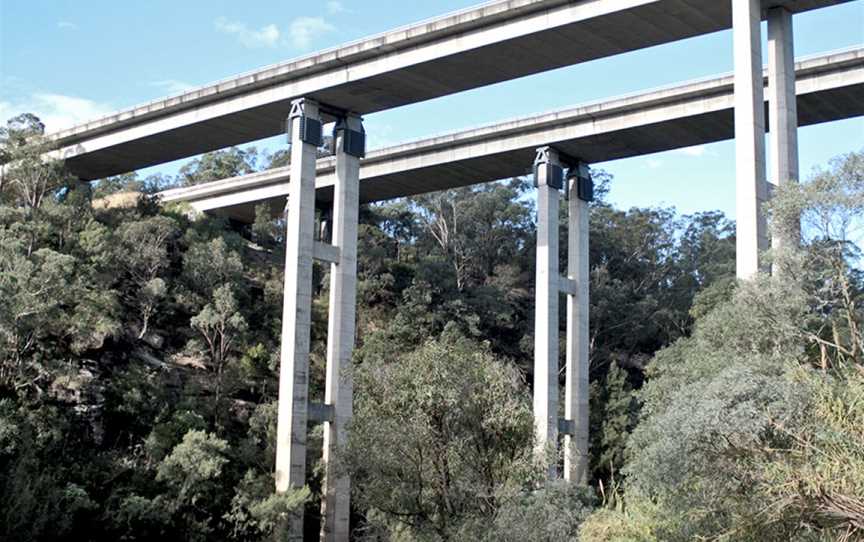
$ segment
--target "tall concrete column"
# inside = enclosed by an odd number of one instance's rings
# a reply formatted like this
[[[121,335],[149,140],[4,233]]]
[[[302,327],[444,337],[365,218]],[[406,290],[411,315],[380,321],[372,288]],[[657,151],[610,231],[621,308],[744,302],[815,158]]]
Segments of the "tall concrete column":
[[[286,255],[284,279],[284,300],[281,345],[276,462],[276,492],[284,492],[291,488],[301,488],[305,485],[308,405],[309,356],[310,346],[313,254],[315,219],[315,185],[317,148],[321,139],[321,127],[317,103],[310,100],[301,99],[293,102],[290,116],[291,156],[290,183],[286,221]],[[302,512],[292,519],[289,540],[302,540]]]
[[[589,203],[593,198],[593,187],[588,166],[582,163],[572,167],[568,182],[568,267],[567,278],[571,285],[567,290],[566,370],[565,383],[565,420],[571,423],[572,431],[564,436],[564,479],[583,485],[588,483],[589,451],[589,278]]]
[[[738,278],[750,279],[759,272],[759,254],[768,248],[767,224],[761,206],[767,199],[764,102],[761,43],[761,0],[731,0],[733,9],[735,114],[736,162],[736,267]]]
[[[768,33],[768,91],[770,134],[769,152],[773,166],[773,184],[780,186],[790,183],[797,183],[799,179],[798,145],[797,130],[798,126],[795,84],[794,42],[792,14],[783,7],[768,9],[767,25]],[[788,224],[780,224],[772,241],[773,247],[778,248],[798,245],[800,237],[800,221],[796,220]]]
[[[323,455],[325,470],[322,510],[323,524],[320,539],[328,541],[345,541],[349,540],[350,500],[350,479],[336,472],[333,459],[346,442],[346,426],[352,416],[353,392],[352,357],[355,335],[357,249],[359,208],[359,182],[360,160],[365,150],[365,137],[360,117],[350,116],[338,123],[336,129],[336,175],[332,219],[332,243],[338,250],[338,262],[331,263],[325,404],[333,407],[333,420],[325,422]]]
[[[549,453],[557,452],[558,424],[558,357],[559,329],[558,322],[560,281],[559,262],[559,191],[563,183],[563,172],[557,151],[549,147],[538,148],[534,166],[537,191],[537,232],[535,292],[536,296],[534,345],[534,370],[533,409],[535,422],[536,452],[540,458],[549,460],[547,476],[551,479],[557,477],[557,457],[547,457]]]

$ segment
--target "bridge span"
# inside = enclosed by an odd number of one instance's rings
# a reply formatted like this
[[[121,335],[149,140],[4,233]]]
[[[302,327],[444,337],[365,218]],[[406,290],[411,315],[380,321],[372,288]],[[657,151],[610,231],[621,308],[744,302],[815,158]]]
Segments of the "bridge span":
[[[398,29],[321,52],[240,75],[177,95],[142,105],[52,134],[70,170],[83,180],[92,180],[283,133],[292,100],[303,96],[329,106],[361,115],[422,101],[536,73],[731,28],[732,6],[730,0],[498,0]],[[765,0],[758,15],[764,18],[766,9],[780,6],[792,14],[846,2],[851,0]],[[326,120],[333,120],[332,111],[322,108]]]
[[[734,136],[734,105],[733,76],[727,75],[526,117],[371,151],[360,164],[360,202],[372,202],[524,175],[531,171],[536,148],[549,144],[563,153],[593,164],[606,161],[730,139]],[[864,115],[864,47],[803,59],[796,63],[796,77],[798,124],[804,126]],[[251,223],[254,219],[254,206],[262,202],[270,203],[273,214],[282,213],[290,182],[290,167],[286,166],[248,175],[164,191],[159,195],[164,202],[188,201],[196,210],[222,215],[241,222]],[[316,187],[319,204],[330,202],[335,181],[335,157],[317,160]]]
[[[268,200],[276,210],[286,209],[284,296],[280,364],[275,480],[278,493],[306,485],[308,423],[324,422],[321,539],[342,541],[350,536],[350,481],[332,461],[345,441],[352,412],[352,351],[355,340],[357,238],[359,203],[518,175],[533,167],[537,201],[533,395],[536,453],[547,465],[547,476],[587,484],[589,441],[589,202],[593,195],[588,163],[735,137],[736,155],[736,273],[743,280],[769,270],[761,256],[768,247],[799,242],[793,231],[769,240],[763,205],[770,195],[766,164],[769,153],[775,166],[771,184],[796,183],[799,177],[797,126],[862,114],[861,50],[801,62],[796,75],[792,18],[797,13],[841,3],[849,0],[497,0],[490,3],[233,78],[49,135],[71,171],[84,182],[286,132],[291,140],[291,167],[164,194],[166,200],[180,199],[248,221],[251,202]],[[366,154],[362,115],[544,71],[730,28],[733,32],[734,75],[478,129]],[[309,403],[309,370],[313,260],[330,265],[325,404]],[[568,196],[568,259],[564,276],[559,272],[559,206],[562,189]],[[566,299],[565,383],[559,400],[559,298]],[[335,157],[317,162],[323,122],[336,121]],[[316,207],[326,201],[332,211],[332,238],[316,239]],[[292,520],[288,539],[302,541],[302,514]],[[767,86],[763,69],[762,20],[767,20]],[[561,450],[564,464],[549,460],[548,452]]]

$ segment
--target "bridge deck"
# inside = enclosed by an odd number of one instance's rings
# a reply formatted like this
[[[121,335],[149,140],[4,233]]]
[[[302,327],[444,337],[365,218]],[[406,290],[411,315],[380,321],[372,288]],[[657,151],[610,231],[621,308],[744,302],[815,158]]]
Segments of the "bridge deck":
[[[361,201],[368,202],[462,186],[526,174],[530,169],[536,147],[550,144],[570,155],[594,163],[730,139],[734,134],[732,76],[725,76],[510,121],[373,151],[361,163]],[[799,122],[801,126],[864,115],[864,47],[803,60],[796,64]],[[214,211],[241,221],[252,221],[255,203],[269,201],[274,212],[281,212],[290,181],[288,168],[278,168],[246,176],[162,192],[164,201],[188,201],[201,211]],[[326,202],[331,198],[335,161],[332,157],[318,161],[318,199]]]
[[[499,0],[266,68],[125,111],[53,134],[70,169],[82,179],[97,179],[281,133],[291,100],[302,95],[363,114],[401,106],[535,73],[730,28],[732,2],[725,0]],[[793,12],[802,12],[851,0],[766,0],[765,7],[783,5]]]

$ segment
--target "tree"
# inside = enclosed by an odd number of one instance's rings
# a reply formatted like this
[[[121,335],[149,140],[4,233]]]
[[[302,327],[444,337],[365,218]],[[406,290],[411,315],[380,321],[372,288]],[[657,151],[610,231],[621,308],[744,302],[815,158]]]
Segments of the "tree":
[[[45,156],[52,148],[51,142],[44,137],[44,126],[38,118],[31,114],[23,114],[8,120],[5,128],[0,129],[0,164],[5,164],[0,173],[0,193],[9,192],[14,200],[20,203],[24,208],[32,211],[39,209],[48,194],[65,183],[66,179],[61,161]]]
[[[166,504],[170,513],[182,517],[182,523],[195,529],[186,531],[190,540],[208,540],[207,535],[213,532],[215,520],[220,519],[207,512],[214,508],[218,509],[218,500],[213,498],[224,493],[220,485],[223,481],[223,472],[229,461],[227,457],[228,443],[215,435],[196,430],[190,430],[183,439],[159,465],[156,480],[165,483],[171,490],[170,499]]]
[[[491,523],[485,519],[478,521],[474,531],[467,529],[463,530],[470,536],[462,539],[481,540],[485,542],[537,542],[577,540],[579,528],[594,508],[595,500],[592,489],[574,484],[568,481],[558,480],[534,491],[524,493],[517,498],[505,503],[495,516]]]
[[[189,186],[210,182],[253,173],[256,169],[258,153],[254,146],[243,149],[236,147],[232,147],[228,149],[207,153],[183,166],[179,171],[179,175],[184,185]]]
[[[137,173],[131,172],[99,180],[95,185],[93,192],[94,199],[108,196],[114,194],[125,192],[140,192],[144,186]]]
[[[594,440],[597,444],[591,454],[595,471],[603,473],[603,479],[610,479],[621,470],[625,462],[625,450],[627,441],[637,422],[639,410],[639,406],[636,394],[629,382],[627,372],[614,361],[602,382],[596,382],[592,395],[593,403],[590,416],[595,419],[593,425]]]
[[[74,271],[84,263],[72,256],[47,248],[40,248],[28,254],[29,249],[13,232],[0,227],[0,345],[0,386],[5,385],[20,393],[33,390],[43,393],[45,382],[50,381],[59,362],[55,357],[56,350],[68,349],[79,352],[102,344],[105,338],[116,333],[118,325],[113,317],[114,307],[113,291],[100,291],[92,285],[83,284]]]
[[[216,398],[217,408],[221,396],[223,375],[224,368],[231,352],[236,350],[240,338],[247,329],[247,324],[244,318],[238,311],[238,306],[230,285],[226,284],[214,290],[212,302],[207,304],[198,315],[192,318],[190,325],[198,331],[205,341],[211,363],[216,373]]]
[[[133,286],[133,294],[129,299],[130,304],[137,307],[140,318],[140,325],[137,335],[138,339],[145,337],[148,331],[151,318],[154,312],[167,293],[167,285],[164,279],[159,276],[169,266],[168,249],[169,241],[180,233],[177,222],[171,218],[163,216],[155,216],[144,220],[123,223],[118,232],[120,244],[119,251],[119,258],[128,274]]]
[[[0,539],[27,542],[58,540],[128,540],[265,539],[273,534],[287,512],[307,501],[308,491],[275,496],[272,481],[274,431],[249,430],[250,418],[273,398],[273,358],[278,342],[281,287],[264,292],[280,273],[267,254],[250,245],[218,219],[190,218],[142,197],[136,206],[91,208],[90,202],[63,189],[67,174],[57,162],[56,177],[45,177],[46,164],[35,158],[40,154],[27,147],[29,161],[8,162],[0,193]],[[1,149],[5,161],[40,138],[38,119],[26,115],[9,123]],[[265,385],[228,388],[225,369],[243,354],[250,360],[251,375]],[[138,188],[139,180],[131,175],[104,182],[101,190]],[[187,356],[184,347],[195,336],[206,355]],[[145,193],[161,182],[144,179]],[[254,323],[254,333],[246,333],[247,322]],[[125,323],[133,333],[119,333]]]
[[[284,219],[273,219],[270,204],[265,202],[255,206],[255,217],[251,228],[254,240],[261,246],[269,248],[276,246],[284,237],[283,232],[285,227],[285,223]]]
[[[412,204],[421,223],[442,254],[453,268],[457,288],[460,292],[468,285],[478,285],[491,275],[498,265],[510,263],[528,241],[530,221],[529,210],[517,200],[527,189],[527,184],[521,180],[514,180],[507,183],[495,183],[446,191],[413,198]]]
[[[479,517],[492,518],[499,508],[530,485],[536,472],[532,458],[533,420],[524,389],[517,374],[480,347],[458,339],[444,339],[426,344],[415,352],[366,363],[358,367],[356,375],[357,398],[344,463],[351,474],[360,506],[377,512],[386,523],[403,525],[419,537],[430,536],[444,540],[459,539],[460,529]]]
[[[773,235],[794,238],[803,232],[803,246],[793,245],[774,251],[773,258],[778,273],[809,285],[810,303],[825,317],[819,328],[811,331],[809,343],[819,350],[820,365],[824,370],[830,365],[852,361],[859,364],[864,362],[864,326],[861,315],[864,298],[864,273],[860,265],[864,240],[864,151],[846,154],[832,160],[828,170],[817,170],[809,183],[783,186],[769,206]]]
[[[854,346],[864,315],[856,303],[864,287],[860,272],[853,266],[859,247],[848,245],[848,227],[864,218],[864,191],[854,171],[858,156],[853,154],[834,164],[831,173],[820,172],[811,183],[778,191],[772,204],[774,227],[786,227],[803,217],[804,245],[786,247],[774,255],[781,277],[759,277],[730,291],[720,283],[699,300],[695,313],[700,314],[692,337],[683,338],[657,354],[648,369],[648,381],[642,391],[643,416],[629,440],[626,473],[625,509],[603,511],[588,521],[581,534],[603,540],[633,540],[637,531],[646,540],[682,541],[695,539],[776,540],[852,540],[864,535],[864,502],[862,498],[864,445],[857,428],[864,414],[862,362]]]

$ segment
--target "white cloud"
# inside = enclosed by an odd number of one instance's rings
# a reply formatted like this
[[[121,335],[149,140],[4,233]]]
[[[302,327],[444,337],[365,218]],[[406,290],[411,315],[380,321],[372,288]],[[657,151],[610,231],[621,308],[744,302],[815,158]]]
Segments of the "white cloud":
[[[706,155],[708,150],[706,145],[699,145],[678,149],[674,151],[677,155],[678,154],[694,157],[700,157]]]
[[[265,47],[275,47],[279,45],[286,45],[298,49],[308,49],[320,35],[336,30],[334,26],[322,17],[314,17],[302,16],[294,19],[288,25],[287,32],[283,32],[274,24],[269,24],[256,30],[248,27],[244,22],[231,21],[224,17],[217,18],[214,23],[215,27],[219,32],[233,36],[243,45],[250,48]],[[340,1],[331,1],[326,4],[326,8],[330,14],[349,12]]]
[[[181,94],[194,88],[196,86],[185,82],[173,79],[167,79],[165,80],[152,81],[148,83],[150,86],[159,88],[170,94]]]
[[[279,43],[280,33],[279,29],[273,24],[266,25],[257,30],[249,28],[245,23],[230,21],[224,17],[218,17],[215,22],[215,26],[218,31],[226,34],[235,36],[241,44],[249,48],[266,47],[274,47]]]
[[[657,169],[663,166],[663,161],[658,159],[648,159],[647,164],[648,168],[651,169]]]
[[[78,28],[78,25],[72,22],[68,21],[59,21],[56,26],[60,29],[65,29],[74,30]]]
[[[290,23],[288,32],[290,44],[299,49],[305,49],[309,47],[314,39],[325,33],[335,30],[335,27],[320,17],[298,17]]]
[[[335,0],[331,0],[326,3],[326,9],[328,13],[332,15],[350,12],[344,5],[341,1]]]
[[[32,113],[39,117],[46,127],[46,132],[52,132],[77,125],[112,113],[114,108],[106,104],[83,98],[52,93],[38,92],[19,100],[0,102],[0,123],[5,124],[6,120],[22,113]]]

